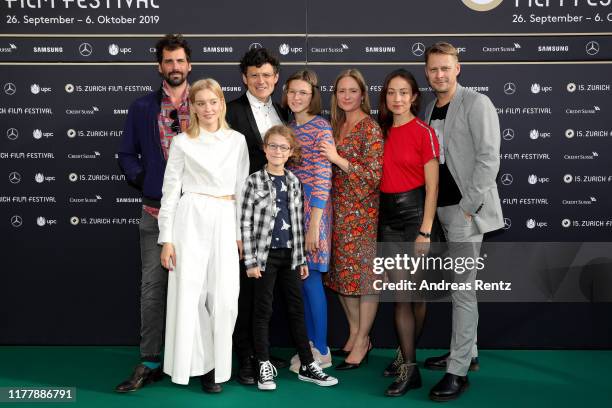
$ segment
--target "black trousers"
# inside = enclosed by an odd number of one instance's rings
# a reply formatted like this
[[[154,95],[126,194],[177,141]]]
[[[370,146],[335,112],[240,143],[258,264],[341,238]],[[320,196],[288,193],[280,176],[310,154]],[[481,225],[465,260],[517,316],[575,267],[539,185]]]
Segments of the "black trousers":
[[[237,353],[240,364],[254,355],[253,342],[253,311],[254,289],[254,279],[250,278],[246,275],[246,269],[243,262],[240,260],[240,289],[238,303],[238,313],[233,335],[234,346]]]
[[[253,282],[254,290],[253,327],[253,339],[256,358],[260,361],[269,361],[269,324],[273,310],[273,303],[274,289],[277,282],[279,283],[282,295],[284,295],[291,334],[296,345],[301,364],[309,364],[314,361],[308,340],[304,317],[304,309],[302,295],[302,285],[298,270],[291,270],[291,249],[271,249],[269,252],[265,271],[262,271],[262,277],[258,279],[250,278]]]

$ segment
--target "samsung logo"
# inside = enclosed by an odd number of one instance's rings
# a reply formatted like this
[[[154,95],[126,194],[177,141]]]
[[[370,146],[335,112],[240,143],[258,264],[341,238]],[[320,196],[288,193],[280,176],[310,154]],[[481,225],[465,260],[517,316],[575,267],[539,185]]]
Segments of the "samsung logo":
[[[538,46],[538,52],[568,52],[569,50],[569,46]]]
[[[33,52],[36,53],[63,53],[63,47],[33,47]]]
[[[396,52],[396,48],[392,46],[393,47],[365,47],[365,51],[368,53],[394,53]]]
[[[465,87],[467,88],[474,91],[479,92],[487,92],[489,91],[489,87],[487,86],[469,86]]]
[[[202,51],[205,53],[232,53],[234,48],[230,46],[226,47],[213,46],[211,47],[203,47]]]

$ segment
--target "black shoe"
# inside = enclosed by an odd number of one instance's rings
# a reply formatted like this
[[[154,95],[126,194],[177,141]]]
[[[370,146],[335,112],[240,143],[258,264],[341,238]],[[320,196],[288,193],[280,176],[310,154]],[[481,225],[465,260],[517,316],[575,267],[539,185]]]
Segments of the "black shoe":
[[[358,369],[361,365],[363,362],[368,363],[369,353],[371,350],[371,348],[369,348],[366,353],[362,360],[358,363],[350,363],[345,360],[345,361],[339,364],[334,368],[337,370],[347,370]]]
[[[398,374],[398,370],[401,364],[404,362],[402,352],[401,354],[401,349],[398,347],[396,351],[396,355],[394,360],[385,368],[383,372],[383,376],[388,377],[396,377]]]
[[[130,378],[116,386],[115,391],[120,393],[124,393],[138,390],[148,384],[161,380],[163,377],[163,371],[161,365],[155,369],[151,369],[140,363],[134,370]]]
[[[395,381],[389,386],[385,392],[385,396],[395,397],[404,395],[408,390],[413,389],[421,388],[422,382],[418,366],[414,363],[401,363],[398,368],[398,375]]]
[[[285,368],[289,366],[289,364],[287,360],[276,356],[270,355],[269,358],[270,358],[270,362],[278,369],[280,369]]]
[[[203,375],[199,377],[203,391],[209,393],[218,393],[222,392],[222,388],[221,384],[215,383],[215,374],[214,369]]]
[[[334,356],[345,357],[349,355],[351,351],[347,351],[341,348],[337,348],[339,349],[335,349],[331,350],[331,354]]]
[[[240,383],[244,385],[252,385],[256,384],[256,378],[255,371],[253,363],[253,357],[248,357],[241,360],[239,364],[237,380]]]
[[[424,363],[424,368],[432,370],[446,370],[448,357],[450,356],[450,352],[443,355],[436,357],[427,358]],[[470,362],[469,371],[477,371],[480,369],[479,362],[479,357],[473,357]]]
[[[469,386],[469,381],[467,376],[459,376],[452,374],[446,372],[443,377],[431,390],[429,394],[430,399],[434,401],[441,402],[453,400],[459,397]]]

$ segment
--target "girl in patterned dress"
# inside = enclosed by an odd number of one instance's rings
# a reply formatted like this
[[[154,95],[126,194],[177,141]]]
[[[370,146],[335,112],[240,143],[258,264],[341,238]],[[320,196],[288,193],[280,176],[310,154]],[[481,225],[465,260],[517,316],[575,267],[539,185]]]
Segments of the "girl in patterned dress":
[[[346,361],[335,368],[344,370],[358,368],[371,349],[369,334],[378,308],[378,298],[373,287],[374,275],[372,270],[373,260],[376,255],[378,208],[379,197],[378,190],[382,172],[383,139],[380,127],[370,116],[370,106],[367,88],[362,74],[357,69],[349,69],[341,73],[336,79],[331,102],[331,114],[334,142],[321,142],[320,147],[322,152],[334,166],[332,185],[333,217],[332,240],[332,264],[325,281],[328,287],[337,292],[349,323],[350,335],[343,348],[335,352],[346,357]]]
[[[333,142],[332,128],[328,121],[319,116],[321,109],[321,98],[316,74],[309,70],[301,70],[289,77],[284,86],[283,106],[290,108],[295,118],[290,124],[301,146],[302,158],[300,163],[291,167],[291,171],[299,178],[304,190],[304,203],[305,243],[309,273],[308,278],[303,281],[303,293],[307,331],[311,342],[313,355],[323,369],[332,365],[331,354],[327,345],[327,304],[322,279],[323,274],[328,273],[331,245],[330,235],[332,210],[330,197],[332,172],[329,160],[320,152],[319,145],[323,142]],[[291,362],[290,370],[297,372],[300,364],[299,356],[295,355]]]

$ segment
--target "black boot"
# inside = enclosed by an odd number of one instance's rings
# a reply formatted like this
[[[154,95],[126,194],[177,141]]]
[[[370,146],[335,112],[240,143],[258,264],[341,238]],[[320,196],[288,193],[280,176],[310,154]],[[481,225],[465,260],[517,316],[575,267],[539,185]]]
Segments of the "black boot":
[[[255,375],[255,371],[253,362],[254,358],[251,356],[244,358],[239,362],[238,373],[238,382],[244,385],[254,385],[256,382]]]
[[[203,391],[210,393],[220,393],[222,390],[222,386],[215,382],[215,374],[213,369],[204,375],[200,376],[200,380]]]
[[[398,374],[395,381],[389,386],[385,392],[385,396],[395,397],[404,395],[408,390],[420,388],[422,386],[422,382],[418,366],[414,363],[403,363],[399,365]]]
[[[401,354],[401,349],[398,347],[396,351],[396,355],[394,360],[385,368],[383,372],[383,376],[388,377],[394,377],[398,375],[399,366],[404,362],[402,352]]]

